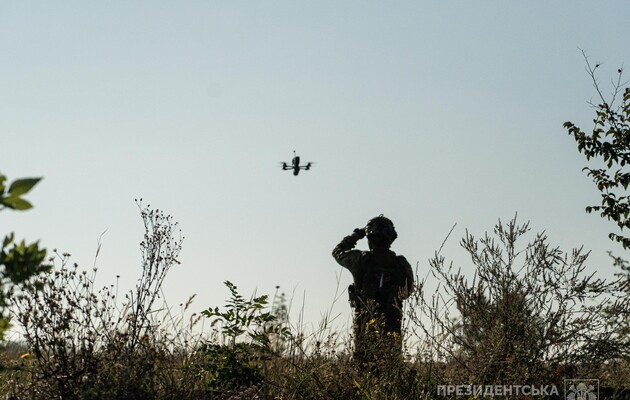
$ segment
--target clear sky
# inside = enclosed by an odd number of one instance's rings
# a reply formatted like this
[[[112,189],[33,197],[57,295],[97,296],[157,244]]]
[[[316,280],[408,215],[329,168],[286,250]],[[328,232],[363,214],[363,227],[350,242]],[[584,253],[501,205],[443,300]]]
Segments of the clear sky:
[[[614,272],[606,250],[623,251],[606,237],[613,225],[583,211],[600,198],[589,178],[580,169],[587,165],[561,124],[569,119],[586,130],[592,128],[593,109],[586,103],[595,96],[580,50],[584,49],[593,62],[601,62],[600,77],[606,91],[619,66],[630,61],[630,1],[540,1],[153,1],[0,1],[0,170],[11,179],[42,175],[44,179],[28,196],[36,208],[24,213],[6,211],[0,214],[3,231],[73,254],[73,261],[91,269],[99,237],[103,233],[98,284],[110,284],[119,274],[122,289],[132,287],[139,274],[142,227],[134,197],[174,215],[185,236],[181,265],[172,270],[165,286],[167,300],[174,306],[197,294],[193,309],[222,305],[229,294],[222,282],[230,279],[244,293],[274,294],[276,284],[294,298],[293,309],[304,307],[305,321],[316,324],[333,303],[338,278],[342,291],[352,279],[331,257],[332,248],[347,234],[381,212],[393,220],[400,236],[392,247],[425,276],[430,256],[439,248],[453,224],[458,224],[442,252],[471,275],[474,268],[457,244],[467,228],[478,236],[491,229],[499,218],[529,220],[534,231],[546,231],[552,243],[567,251],[582,245],[593,251],[588,267],[608,277]],[[316,167],[295,177],[279,168],[278,161],[290,161],[293,150]],[[350,313],[344,293],[332,310],[344,324]]]

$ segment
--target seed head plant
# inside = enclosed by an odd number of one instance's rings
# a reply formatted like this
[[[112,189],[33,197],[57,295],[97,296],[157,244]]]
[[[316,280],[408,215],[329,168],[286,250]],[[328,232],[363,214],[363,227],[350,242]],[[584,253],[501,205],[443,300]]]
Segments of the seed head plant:
[[[55,398],[70,399],[99,399],[108,398],[127,399],[170,398],[181,391],[194,392],[194,382],[188,381],[192,386],[183,387],[186,357],[180,357],[181,363],[172,362],[176,357],[172,339],[159,317],[167,315],[156,308],[164,280],[171,267],[177,264],[182,240],[176,223],[161,211],[142,206],[138,201],[145,232],[140,247],[142,257],[141,274],[135,289],[124,295],[123,299],[118,298],[114,285],[95,289],[96,267],[90,272],[80,270],[77,264],[70,265],[70,255],[56,253],[50,261],[55,265],[52,273],[37,280],[34,290],[24,291],[14,299],[14,313],[21,326],[31,355],[25,368],[26,374],[17,375],[13,390],[14,398],[45,399]]]

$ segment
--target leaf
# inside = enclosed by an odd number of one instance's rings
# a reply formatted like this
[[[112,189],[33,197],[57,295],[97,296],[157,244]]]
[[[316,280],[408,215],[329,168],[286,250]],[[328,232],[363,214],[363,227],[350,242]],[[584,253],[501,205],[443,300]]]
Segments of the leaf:
[[[19,197],[15,197],[12,196],[0,199],[0,204],[3,204],[8,207],[12,209],[19,210],[27,210],[33,207],[31,203]]]
[[[11,233],[5,237],[3,241],[2,249],[6,248],[8,246],[13,242],[14,238],[14,233]]]
[[[42,178],[39,178],[28,178],[18,179],[14,181],[11,185],[9,189],[9,196],[18,196],[29,192]]]

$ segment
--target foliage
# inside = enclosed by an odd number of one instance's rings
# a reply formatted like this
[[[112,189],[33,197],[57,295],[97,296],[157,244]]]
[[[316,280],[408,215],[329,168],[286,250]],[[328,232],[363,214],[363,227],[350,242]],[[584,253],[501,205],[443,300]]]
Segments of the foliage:
[[[209,309],[201,313],[212,319],[213,337],[200,348],[205,356],[204,367],[209,393],[213,398],[226,399],[363,399],[392,399],[425,398],[425,387],[412,369],[397,358],[383,356],[385,349],[374,343],[373,353],[381,355],[376,364],[366,368],[357,365],[351,357],[351,344],[347,341],[339,342],[339,333],[330,329],[330,320],[327,315],[313,332],[306,332],[301,325],[295,326],[290,323],[284,295],[278,296],[270,311],[266,311],[267,296],[252,297],[248,300],[239,294],[232,282],[224,282],[232,295],[223,311],[218,308]],[[279,347],[274,338],[282,343]]]
[[[480,240],[467,232],[460,244],[471,257],[476,272],[471,282],[459,269],[454,270],[452,262],[447,267],[444,257],[437,253],[430,261],[431,271],[440,281],[443,288],[433,299],[440,298],[444,301],[430,303],[418,294],[416,300],[418,306],[411,318],[418,324],[423,325],[423,315],[439,326],[423,328],[436,350],[432,353],[451,366],[448,373],[443,379],[479,384],[526,383],[545,382],[554,377],[554,371],[562,365],[579,365],[585,368],[597,368],[605,361],[625,357],[629,349],[628,341],[616,334],[619,328],[616,321],[607,318],[607,312],[617,315],[628,312],[628,305],[619,289],[619,281],[607,283],[585,272],[588,254],[577,248],[568,254],[550,245],[544,232],[537,234],[531,242],[521,249],[517,248],[518,240],[530,231],[528,223],[518,225],[516,217],[506,224],[499,222],[494,229],[494,237],[486,233]]]
[[[145,228],[144,239],[140,245],[142,256],[142,274],[135,289],[125,295],[122,304],[118,303],[117,289],[112,285],[96,290],[95,283],[96,267],[91,273],[79,270],[77,265],[69,266],[69,254],[57,254],[51,261],[61,263],[51,274],[40,277],[35,290],[21,292],[13,301],[16,319],[20,322],[29,351],[28,361],[12,388],[14,398],[42,399],[56,398],[69,399],[93,399],[114,398],[118,399],[177,398],[184,394],[193,397],[196,390],[195,374],[189,368],[193,356],[173,338],[173,332],[165,328],[159,319],[160,310],[155,307],[165,277],[172,266],[178,264],[178,255],[181,248],[181,239],[176,238],[177,224],[161,211],[143,207],[139,204]]]
[[[613,265],[622,271],[614,274],[618,279],[620,291],[625,292],[626,298],[630,298],[630,262],[620,257],[614,256],[612,252],[608,252],[609,256],[613,259]],[[610,321],[618,321],[619,326],[617,332],[620,336],[630,340],[630,313],[621,314],[616,310],[607,311]]]
[[[212,308],[202,311],[202,315],[213,319],[211,325],[214,329],[215,337],[220,337],[221,341],[211,341],[204,343],[201,349],[207,356],[208,361],[206,367],[210,375],[208,388],[211,392],[226,393],[242,387],[256,386],[263,381],[263,372],[261,363],[273,355],[271,336],[283,338],[291,334],[288,328],[278,324],[276,315],[270,311],[265,311],[268,301],[268,295],[253,297],[248,300],[238,293],[236,286],[228,281],[223,282],[232,294],[227,302],[225,311],[221,311],[218,307]]]
[[[27,245],[25,239],[17,243],[13,232],[4,237],[0,249],[0,287],[0,340],[4,340],[4,334],[10,326],[9,319],[6,309],[10,298],[18,288],[27,286],[31,278],[37,276],[50,270],[50,266],[43,264],[46,256],[46,250],[39,247],[38,241]],[[7,188],[7,178],[0,173],[0,209],[25,210],[32,208],[32,204],[21,196],[27,194],[42,178],[26,178],[14,180]]]
[[[608,101],[603,94],[594,72],[600,65],[592,67],[585,56],[588,71],[601,102],[594,106],[596,115],[592,131],[589,135],[571,122],[565,122],[564,126],[578,144],[578,151],[584,154],[588,161],[592,158],[598,158],[603,160],[604,166],[600,168],[584,168],[592,178],[598,190],[601,194],[601,205],[585,207],[588,213],[599,212],[601,216],[615,222],[622,232],[624,228],[630,228],[630,197],[627,192],[630,181],[630,172],[628,168],[630,164],[630,88],[626,88],[623,92],[621,103],[617,106],[616,101],[621,92],[623,69],[618,69],[618,77],[613,89],[613,95]],[[611,232],[609,238],[622,244],[625,250],[630,248],[630,237]]]
[[[182,305],[182,317],[174,319],[168,306],[158,307],[162,284],[171,267],[177,265],[181,244],[177,224],[161,211],[140,206],[145,232],[141,245],[142,273],[135,288],[119,299],[115,285],[96,289],[94,268],[90,273],[70,264],[69,254],[53,253],[53,273],[39,277],[32,289],[21,291],[12,300],[15,319],[22,325],[27,347],[14,357],[17,370],[5,373],[12,379],[0,385],[10,399],[156,399],[160,400],[217,399],[295,399],[438,399],[437,386],[452,384],[540,384],[580,376],[598,377],[611,390],[622,391],[629,386],[628,335],[621,335],[623,324],[617,317],[630,308],[622,299],[628,289],[625,273],[617,281],[606,283],[584,272],[588,254],[579,249],[567,254],[550,245],[544,233],[535,235],[531,242],[519,250],[521,238],[529,232],[528,224],[518,225],[515,218],[507,224],[498,223],[493,233],[478,239],[467,232],[461,244],[470,255],[477,272],[472,279],[446,265],[439,251],[430,261],[430,270],[441,284],[430,301],[426,301],[422,280],[407,303],[404,334],[423,343],[412,350],[406,345],[403,357],[389,357],[380,339],[370,344],[374,362],[359,366],[352,356],[352,341],[330,325],[335,318],[327,314],[312,331],[291,323],[285,295],[277,296],[269,309],[267,296],[242,297],[234,283],[224,282],[231,295],[223,308],[213,307],[192,316],[184,327],[184,314],[193,299]],[[204,317],[209,319],[210,332],[193,333],[193,326]],[[618,261],[623,272],[630,267],[622,260]]]
[[[27,194],[42,178],[25,178],[14,180],[8,188],[6,186],[6,176],[0,174],[0,210],[4,208],[8,208],[16,210],[26,210],[32,208],[32,204],[28,201],[22,198],[22,195]]]
[[[595,110],[594,126],[590,134],[585,133],[573,123],[565,122],[564,126],[578,144],[578,151],[584,154],[587,160],[598,159],[604,161],[599,168],[584,168],[592,178],[601,196],[601,205],[585,207],[587,212],[599,212],[601,217],[614,221],[619,229],[619,233],[611,232],[609,238],[621,244],[625,250],[630,248],[630,237],[623,233],[624,228],[630,228],[630,197],[627,192],[630,181],[630,112],[630,88],[621,89],[628,82],[622,82],[623,68],[617,69],[617,80],[612,82],[613,90],[608,100],[604,95],[595,73],[601,64],[591,65],[586,54],[582,51],[586,64],[586,69],[592,81],[599,99],[599,104],[591,104]],[[603,308],[609,321],[616,321],[616,335],[630,339],[630,314],[614,309]],[[630,268],[627,261],[608,252],[615,266],[621,270],[615,275],[618,277],[621,291],[630,297]],[[617,100],[621,95],[621,102],[617,105]]]

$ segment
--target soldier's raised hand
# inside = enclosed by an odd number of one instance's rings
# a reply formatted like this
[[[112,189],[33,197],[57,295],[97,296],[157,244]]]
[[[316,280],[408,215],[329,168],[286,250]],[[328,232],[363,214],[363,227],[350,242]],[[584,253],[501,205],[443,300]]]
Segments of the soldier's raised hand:
[[[361,239],[365,237],[366,236],[365,229],[366,228],[355,228],[353,232],[353,237],[354,235],[357,239]]]

